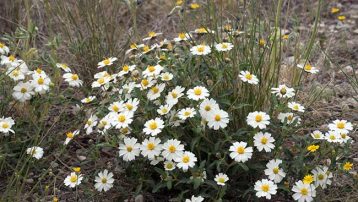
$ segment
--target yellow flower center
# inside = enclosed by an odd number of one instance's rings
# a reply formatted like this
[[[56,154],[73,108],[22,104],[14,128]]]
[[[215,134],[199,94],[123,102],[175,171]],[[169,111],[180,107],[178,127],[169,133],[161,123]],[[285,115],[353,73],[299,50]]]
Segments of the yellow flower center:
[[[117,105],[113,105],[112,108],[113,111],[118,112],[119,111],[119,107]]]
[[[225,179],[223,177],[219,177],[221,178],[218,178],[218,182],[221,183],[225,183]]]
[[[168,163],[167,165],[166,163],[166,168],[168,169],[172,169],[173,168],[173,164],[172,163]]]
[[[131,152],[133,149],[133,147],[131,146],[127,146],[126,148],[128,152]]]
[[[2,126],[2,128],[6,129],[10,127],[11,126],[7,123],[3,123]]]
[[[168,111],[168,109],[166,108],[162,108],[161,111],[163,113],[167,113]]]
[[[0,48],[4,48],[5,45],[4,44],[0,42]]]
[[[222,47],[222,49],[227,49],[228,47],[229,46],[225,43],[221,45]]]
[[[71,79],[72,77],[72,80],[76,81],[76,80],[80,79],[79,78],[77,74],[72,74]]]
[[[280,93],[283,95],[285,95],[287,92],[286,88],[284,86],[282,89],[281,87]]]
[[[211,106],[210,105],[206,105],[204,108],[205,111],[210,111],[211,110]]]
[[[39,85],[43,85],[44,84],[44,80],[41,76],[37,81],[37,82]]]
[[[190,3],[190,8],[192,9],[196,9],[200,7],[200,5],[196,3],[192,3],[191,5]]]
[[[179,33],[178,38],[183,39],[181,40],[185,39],[185,33]]]
[[[9,61],[14,62],[16,58],[14,55],[11,55],[8,57]]]
[[[263,118],[261,114],[259,114],[255,116],[255,121],[257,122],[261,122]]]
[[[190,157],[188,155],[184,155],[182,158],[182,162],[184,163],[188,163],[190,161]]]
[[[198,48],[197,46],[197,50],[199,53],[203,53],[205,49],[205,47],[203,46],[199,46]]]
[[[146,52],[150,51],[150,47],[146,45],[146,46],[143,47],[143,51]]]
[[[103,177],[101,180],[102,183],[105,184],[107,183],[107,178]]]
[[[159,92],[159,88],[155,86],[156,87],[152,87],[151,90],[154,94],[158,93]]]
[[[153,121],[153,122],[150,123],[149,126],[150,129],[153,130],[157,129],[158,126],[157,123]]]
[[[122,114],[118,116],[118,120],[119,122],[123,123],[127,120],[126,119],[125,115]]]
[[[40,74],[42,73],[42,69],[41,68],[37,68],[36,71],[39,75]]]
[[[308,195],[308,189],[306,188],[302,188],[300,191],[300,193],[304,196]]]
[[[319,174],[318,177],[319,180],[323,180],[324,179],[324,175],[323,174]]]
[[[148,151],[149,150],[153,150],[155,147],[154,143],[150,142],[152,143],[148,143],[147,146]]]
[[[177,96],[178,96],[176,92],[172,92],[171,94],[173,98],[177,98]]]
[[[312,70],[312,66],[310,64],[306,64],[304,67],[305,70],[308,71]]]
[[[185,111],[184,114],[184,116],[188,116],[191,115],[191,112],[187,111]]]
[[[347,18],[344,16],[338,16],[338,20],[343,21]]]
[[[143,79],[141,82],[141,83],[143,86],[147,86],[149,83],[150,82],[146,79]]]
[[[137,45],[134,43],[130,45],[130,48],[133,49],[137,49]]]
[[[123,71],[128,72],[129,71],[129,67],[130,66],[126,65],[122,67]]]
[[[104,85],[105,79],[103,77],[101,79],[100,77],[97,81],[98,83],[102,85],[103,83]]]
[[[154,72],[156,70],[155,66],[148,66],[149,73],[150,72]]]
[[[132,110],[134,107],[132,104],[128,103],[125,104],[128,110]]]
[[[261,186],[261,190],[265,192],[268,192],[270,187],[269,186],[268,184],[264,184]]]
[[[331,134],[329,138],[332,140],[335,140],[336,138],[334,134]]]
[[[345,127],[345,123],[343,122],[338,122],[337,124],[337,128],[342,129],[346,128]]]
[[[202,90],[199,88],[195,88],[194,90],[194,94],[198,96],[202,94]]]
[[[87,125],[91,125],[92,123],[91,119],[90,121],[89,119],[86,123]]]
[[[294,105],[293,108],[295,110],[299,110],[299,106],[298,105]]]
[[[221,121],[221,116],[217,114],[218,115],[215,115],[214,119],[216,119],[214,120],[218,122]]]
[[[207,30],[204,28],[200,28],[196,30],[198,31],[196,32],[201,33],[207,33]]]
[[[239,146],[237,149],[237,153],[240,154],[244,154],[245,150],[246,149],[242,146]]]
[[[261,140],[262,145],[263,144],[267,144],[268,140],[266,137],[262,137]]]
[[[12,74],[15,78],[16,77],[20,75],[20,71],[16,69],[16,70],[13,71]]]
[[[303,180],[304,183],[307,184],[311,184],[313,181],[314,180],[312,175],[306,175]]]
[[[347,138],[347,134],[343,134],[342,132],[341,137],[342,139],[346,139]]]
[[[331,9],[331,13],[334,14],[339,12],[340,10],[340,9],[336,7],[332,7]]]
[[[77,175],[71,175],[70,180],[72,183],[76,183],[78,179]]]
[[[27,89],[25,88],[21,88],[21,93],[26,93],[27,91]]]
[[[109,60],[111,59],[106,59],[102,62],[106,65],[109,65],[111,61]]]
[[[151,32],[148,33],[148,36],[151,37],[155,37],[156,35],[156,33],[151,31]]]
[[[273,170],[274,175],[275,174],[278,174],[279,170],[278,166],[277,168],[276,166]]]
[[[251,80],[252,78],[252,74],[248,73],[245,75],[245,77],[247,80]]]
[[[72,139],[74,136],[75,135],[71,132],[67,132],[69,133],[66,133],[67,138],[68,138]]]
[[[176,151],[176,147],[174,145],[170,145],[168,148],[169,152],[171,153],[175,153]]]

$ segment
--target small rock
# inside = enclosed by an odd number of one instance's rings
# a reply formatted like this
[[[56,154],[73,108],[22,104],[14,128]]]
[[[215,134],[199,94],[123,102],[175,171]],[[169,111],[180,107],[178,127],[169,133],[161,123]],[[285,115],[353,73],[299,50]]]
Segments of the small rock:
[[[81,155],[78,155],[77,158],[81,161],[87,160],[86,159],[86,157]]]

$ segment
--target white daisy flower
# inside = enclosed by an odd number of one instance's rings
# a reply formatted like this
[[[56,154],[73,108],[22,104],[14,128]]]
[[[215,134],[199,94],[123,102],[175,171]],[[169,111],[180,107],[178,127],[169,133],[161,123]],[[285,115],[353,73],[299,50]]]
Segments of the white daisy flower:
[[[155,38],[160,35],[162,35],[162,33],[157,33],[152,31],[148,33],[148,37],[144,38],[143,41],[147,41]]]
[[[229,151],[231,151],[230,156],[233,159],[238,162],[245,162],[249,160],[252,156],[253,151],[252,147],[247,147],[247,143],[245,142],[236,142],[231,146],[230,147]]]
[[[12,94],[13,97],[17,100],[21,102],[24,102],[31,99],[34,94],[35,94],[33,90],[33,86],[28,82],[24,83],[21,81],[13,88],[14,92]]]
[[[71,172],[71,174],[65,178],[64,182],[66,186],[68,186],[72,188],[73,188],[81,184],[81,182],[83,179],[83,178],[82,174],[79,174],[79,175],[74,172]]]
[[[67,145],[74,137],[78,135],[80,131],[78,130],[76,130],[72,132],[71,131],[66,133],[66,138],[64,144],[65,145]]]
[[[96,97],[97,96],[91,96],[87,97],[81,100],[82,103],[87,104],[93,101]]]
[[[186,199],[185,202],[200,202],[204,201],[204,198],[200,196],[197,197],[193,195],[190,199]]]
[[[271,159],[266,165],[267,168],[264,171],[266,176],[267,174],[268,178],[276,183],[280,183],[282,180],[286,175],[286,174],[281,167],[280,169],[280,165],[282,162],[282,160],[278,159]]]
[[[190,34],[188,33],[179,33],[177,37],[173,39],[175,42],[180,42],[190,40],[190,38],[192,38]]]
[[[33,147],[27,148],[26,153],[37,159],[41,159],[43,156],[44,152],[42,148],[40,147],[35,146]]]
[[[108,106],[108,110],[110,110],[110,111],[118,113],[124,111],[123,101],[119,101],[121,102],[115,102],[111,103],[109,107]]]
[[[198,46],[193,46],[190,50],[191,54],[196,55],[206,55],[210,53],[211,53],[211,48],[209,46],[205,45],[196,45]]]
[[[292,88],[287,87],[284,83],[283,85],[279,85],[278,88],[272,88],[271,91],[274,95],[275,94],[277,97],[282,98],[293,98],[291,97],[295,96],[295,90]]]
[[[296,125],[299,125],[301,122],[301,118],[297,116],[296,116],[292,113],[279,113],[278,118],[281,122],[282,123],[292,124],[292,123],[296,122]]]
[[[187,91],[187,95],[189,99],[196,100],[196,101],[198,100],[207,98],[209,96],[209,92],[205,87],[201,86],[197,86],[192,89],[190,89]]]
[[[74,87],[78,87],[82,86],[83,82],[84,81],[80,80],[77,74],[69,73],[65,73],[63,76],[63,78],[66,79],[64,80],[70,84],[68,85]]]
[[[151,77],[149,77],[145,79],[142,79],[139,85],[140,85],[141,90],[144,90],[148,88],[154,86],[152,85],[156,84],[157,81]]]
[[[189,108],[181,109],[178,113],[178,117],[182,120],[186,120],[187,118],[191,118],[195,116],[196,114],[196,112],[194,108],[187,107]]]
[[[173,76],[174,75],[168,72],[166,72],[161,74],[160,73],[160,77],[162,81],[168,81],[172,80]]]
[[[21,68],[17,67],[15,68],[10,68],[6,71],[6,75],[7,75],[12,79],[15,81],[25,80],[23,79],[25,79],[25,75],[27,72],[22,71]],[[25,64],[24,62],[23,64]]]
[[[137,143],[137,139],[133,137],[134,138],[124,138],[124,144],[120,144],[119,147],[119,156],[123,158],[124,161],[131,161],[135,159],[137,155],[138,157],[140,153],[140,145],[141,144]]]
[[[298,64],[297,67],[298,67],[309,73],[315,74],[319,72],[319,69],[318,68],[313,66],[309,64],[303,65],[305,64]]]
[[[199,112],[202,118],[203,117],[204,119],[208,119],[207,118],[211,111],[212,112],[216,110],[219,110],[219,106],[215,100],[211,98],[210,99],[206,99],[200,104],[199,108]]]
[[[62,63],[57,63],[56,66],[57,68],[61,69],[66,72],[69,73],[67,72],[71,72],[71,71],[70,67],[66,64]]]
[[[137,98],[134,98],[127,100],[123,105],[124,110],[130,112],[134,113],[138,108],[139,104],[139,100]]]
[[[277,186],[273,181],[265,179],[264,179],[256,182],[254,188],[256,192],[256,196],[260,198],[263,197],[265,197],[267,199],[271,199],[271,195],[275,195],[277,192]]]
[[[161,132],[164,127],[164,121],[160,118],[157,118],[149,120],[145,123],[145,129],[144,127],[143,131],[145,134],[155,136]]]
[[[125,111],[116,115],[116,118],[113,120],[112,125],[116,127],[115,128],[119,129],[121,128],[125,128],[129,126],[133,121],[133,112]]]
[[[215,47],[217,51],[221,52],[225,52],[230,50],[235,46],[231,43],[224,42],[222,43],[216,44]]]
[[[102,68],[106,66],[112,65],[113,63],[114,62],[118,60],[118,58],[114,57],[108,57],[110,58],[106,58],[102,61],[98,63],[98,68]]]
[[[227,125],[229,121],[229,116],[227,112],[223,110],[217,109],[215,110],[213,110],[205,117],[207,121],[207,125],[211,128],[215,130],[217,130],[221,128],[225,128]]]
[[[7,134],[7,133],[12,132],[10,133],[15,133],[14,130],[11,129],[14,124],[15,124],[14,120],[10,117],[4,118],[6,117],[2,117],[1,119],[0,117],[0,132]]]
[[[46,73],[40,68],[38,68],[35,70],[28,73],[31,74],[33,79],[34,80],[36,79],[34,78],[44,77],[42,78],[48,77]]]
[[[329,131],[325,134],[325,138],[328,142],[339,143],[343,142],[343,141],[339,132],[335,131]]]
[[[328,126],[330,130],[332,130],[336,131],[340,133],[349,133],[349,131],[353,130],[353,128],[352,123],[348,122],[346,121],[348,120],[340,120],[336,119],[338,120],[332,121],[334,122],[328,125]]]
[[[160,97],[161,92],[164,90],[165,86],[165,84],[161,84],[157,85],[153,87],[148,91],[147,96],[149,100],[154,100]]]
[[[166,103],[170,105],[174,105],[177,104],[179,98],[183,96],[184,95],[183,93],[185,90],[185,88],[180,86],[176,86],[172,91],[170,91],[166,97]]]
[[[183,169],[184,173],[185,172],[190,168],[194,167],[197,160],[197,159],[193,153],[188,151],[183,152],[178,158],[174,159],[177,163],[177,167]]]
[[[326,185],[331,185],[333,176],[331,172],[329,171],[327,166],[317,166],[313,171],[312,169],[312,173],[314,176],[314,182],[316,187],[320,186],[321,187],[324,189],[328,186]]]
[[[143,74],[143,77],[155,77],[159,76],[161,72],[164,68],[160,65],[158,64],[154,66],[152,65],[148,65],[146,69],[145,70],[142,74]]]
[[[300,179],[300,181],[296,182],[292,189],[293,192],[295,192],[293,195],[294,200],[301,202],[310,202],[314,200],[313,197],[317,196],[316,195],[316,193],[315,186],[311,184],[307,184],[303,183]]]
[[[270,123],[270,119],[269,115],[264,112],[259,111],[255,111],[248,114],[247,119],[247,124],[254,128],[258,128],[257,127],[261,129],[265,129],[267,125],[271,124]]]
[[[317,139],[324,139],[325,137],[321,131],[317,130],[314,131],[310,134],[312,138]]]
[[[162,145],[160,144],[161,140],[159,138],[151,137],[149,139],[145,139],[142,143],[141,148],[141,154],[149,159],[154,159],[155,157],[160,155],[162,149]]]
[[[255,85],[259,83],[259,81],[257,77],[249,72],[250,71],[241,71],[239,75],[240,79],[244,82],[246,82],[250,84],[254,84]]]
[[[225,186],[225,184],[229,179],[227,175],[223,173],[220,173],[216,175],[214,179],[218,185],[223,186]]]
[[[289,108],[293,110],[293,111],[304,112],[305,108],[305,107],[298,103],[294,102],[289,102],[288,105]]]
[[[10,68],[15,68],[19,66],[21,62],[21,61],[18,60],[15,55],[8,55],[10,56],[1,55],[1,60],[0,64],[3,65],[5,65]]]
[[[172,105],[171,105],[165,104],[167,105],[161,105],[157,111],[158,114],[160,115],[164,115],[169,113],[172,107]]]
[[[94,188],[100,192],[102,191],[106,192],[113,187],[114,180],[113,177],[113,173],[108,171],[106,168],[104,171],[98,173],[98,176],[96,176],[95,181],[96,182],[94,186],[96,187]]]
[[[176,164],[174,162],[170,161],[165,161],[164,164],[164,169],[167,171],[171,171],[175,169],[176,168]]]
[[[9,49],[5,44],[0,42],[0,55],[7,55],[8,54],[10,50]]]
[[[171,139],[169,140],[163,144],[162,149],[163,149],[162,154],[163,157],[169,161],[171,161],[180,157],[182,154],[184,150],[184,145],[179,141],[175,139]]]
[[[124,65],[123,67],[122,65],[122,69],[118,74],[119,78],[120,77],[127,74],[135,69],[136,65]]]
[[[86,128],[86,133],[87,135],[92,133],[93,131],[93,127],[95,127],[97,125],[98,121],[98,117],[95,115],[91,115],[88,120],[87,120],[85,125],[84,128],[85,130]]]
[[[34,88],[34,91],[40,93],[38,94],[43,94],[49,91],[49,86],[51,82],[50,78],[46,76],[33,76],[33,80],[32,80],[31,84]]]
[[[271,152],[271,150],[276,146],[272,143],[275,141],[273,137],[272,137],[270,133],[266,132],[259,132],[254,135],[254,146],[260,151],[265,150],[267,152]]]

